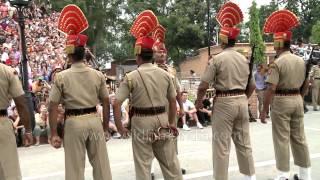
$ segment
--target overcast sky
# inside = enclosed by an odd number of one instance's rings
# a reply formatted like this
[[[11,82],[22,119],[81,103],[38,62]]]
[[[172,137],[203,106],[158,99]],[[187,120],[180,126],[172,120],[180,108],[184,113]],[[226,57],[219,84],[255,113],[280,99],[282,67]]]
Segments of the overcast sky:
[[[249,9],[251,5],[253,0],[230,0],[233,2],[239,5],[243,12],[244,13],[245,21],[247,21],[249,17],[248,12],[249,14]],[[256,2],[258,5],[259,8],[261,5],[265,5],[270,3],[272,1],[270,0],[256,0]]]

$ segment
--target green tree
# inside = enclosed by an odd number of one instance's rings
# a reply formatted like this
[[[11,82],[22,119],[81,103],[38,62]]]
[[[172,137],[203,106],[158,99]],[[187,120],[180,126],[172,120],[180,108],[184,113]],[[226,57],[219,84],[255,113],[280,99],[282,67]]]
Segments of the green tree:
[[[283,5],[287,8],[292,11],[299,17],[301,25],[295,29],[294,30],[294,38],[298,38],[302,37],[305,41],[308,41],[311,35],[313,25],[317,23],[320,19],[320,5],[319,0],[279,0],[279,3]]]
[[[250,8],[250,13],[249,11],[250,17],[249,27],[250,31],[250,44],[252,47],[255,46],[254,55],[254,57],[255,63],[259,64],[265,62],[265,58],[264,54],[265,50],[265,46],[263,40],[262,41],[262,36],[260,28],[259,15],[259,10],[257,9],[257,5],[255,1],[255,0],[252,2],[252,6]]]
[[[319,21],[313,26],[312,31],[312,35],[310,39],[311,42],[314,43],[320,44],[320,21]]]

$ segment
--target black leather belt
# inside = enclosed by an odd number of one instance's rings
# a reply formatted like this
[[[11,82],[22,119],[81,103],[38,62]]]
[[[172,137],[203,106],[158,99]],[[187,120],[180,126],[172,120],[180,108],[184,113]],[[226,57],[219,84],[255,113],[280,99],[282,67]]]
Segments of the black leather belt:
[[[245,94],[245,90],[239,89],[236,89],[232,90],[226,90],[222,91],[218,90],[216,92],[216,97],[222,97],[233,96],[237,96]]]
[[[291,96],[300,95],[300,90],[298,89],[277,89],[275,93],[276,96]]]
[[[7,110],[0,110],[0,116],[7,116]]]
[[[313,78],[316,80],[320,80],[320,78]]]
[[[133,115],[140,116],[152,116],[164,113],[165,111],[165,106],[159,106],[157,107],[132,107],[130,110],[132,114],[133,112]]]
[[[66,109],[65,114],[67,116],[77,116],[81,115],[88,114],[92,113],[97,112],[96,107],[91,107],[93,108],[78,109]]]

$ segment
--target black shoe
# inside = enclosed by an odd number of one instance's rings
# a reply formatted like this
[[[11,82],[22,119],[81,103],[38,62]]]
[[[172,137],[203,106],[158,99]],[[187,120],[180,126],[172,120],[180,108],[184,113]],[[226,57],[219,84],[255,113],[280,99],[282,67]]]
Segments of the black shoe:
[[[151,173],[151,180],[155,180],[155,178],[154,173]]]
[[[184,176],[186,174],[186,170],[182,168],[181,167],[181,171]]]
[[[300,180],[297,174],[296,173],[293,177],[294,180]]]
[[[254,118],[250,118],[249,121],[250,122],[256,122],[258,121]]]
[[[320,111],[318,109],[314,108],[313,110],[316,111]]]

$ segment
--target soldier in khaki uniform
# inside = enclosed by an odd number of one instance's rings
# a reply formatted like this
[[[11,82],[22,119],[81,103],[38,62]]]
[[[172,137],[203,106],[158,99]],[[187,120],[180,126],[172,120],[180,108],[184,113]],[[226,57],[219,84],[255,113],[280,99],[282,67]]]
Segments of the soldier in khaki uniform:
[[[235,4],[231,2],[227,2],[222,8],[219,13],[217,19],[223,27],[220,32],[220,38],[222,42],[223,51],[211,59],[209,65],[203,75],[198,90],[196,105],[197,109],[202,108],[202,99],[205,95],[206,92],[211,82],[216,90],[216,97],[213,108],[212,122],[213,141],[213,162],[214,180],[227,180],[228,178],[229,155],[231,146],[231,137],[235,145],[240,171],[244,175],[244,179],[249,180],[256,180],[255,173],[254,164],[250,142],[248,100],[255,88],[253,78],[251,79],[249,89],[246,90],[249,74],[249,61],[241,54],[234,49],[236,39],[240,32],[240,30],[234,27],[236,25],[242,21],[242,18],[226,22],[223,18],[225,13],[232,13],[234,17],[243,17],[240,8]],[[227,11],[231,7],[236,10],[231,12]]]
[[[261,121],[265,123],[267,108],[271,104],[271,108],[272,130],[277,169],[279,170],[279,175],[274,179],[277,180],[289,179],[290,173],[290,144],[295,164],[300,168],[299,178],[303,180],[311,180],[310,167],[310,161],[309,152],[304,131],[304,122],[303,95],[305,93],[300,90],[304,84],[304,88],[308,83],[305,78],[305,73],[306,69],[303,59],[295,55],[290,52],[290,43],[292,34],[290,30],[299,25],[298,18],[291,12],[287,10],[279,10],[269,16],[264,27],[264,33],[274,33],[274,47],[278,57],[270,67],[269,75],[266,81],[268,83],[265,95],[264,109],[260,116]],[[284,17],[293,21],[287,24],[282,24],[281,18],[277,17]],[[297,174],[294,179],[298,179]]]
[[[120,107],[122,102],[131,95],[132,103],[131,113],[133,113],[131,121],[132,144],[136,175],[136,180],[151,180],[150,172],[152,159],[156,157],[159,162],[165,180],[182,180],[182,176],[179,163],[177,157],[173,138],[167,138],[157,139],[155,135],[161,135],[167,133],[169,128],[173,130],[176,126],[175,118],[176,108],[176,92],[172,81],[172,77],[165,71],[157,67],[152,64],[153,53],[152,48],[154,43],[153,39],[146,36],[151,32],[147,31],[140,33],[140,28],[156,27],[158,23],[157,19],[153,12],[147,10],[140,14],[131,29],[131,33],[137,38],[135,49],[136,59],[138,65],[138,69],[127,74],[122,82],[116,95],[116,100],[114,106],[115,120],[117,128],[122,136],[126,136],[129,130],[124,128],[121,122],[121,116]],[[144,16],[154,20],[153,22],[143,20]],[[166,111],[166,107],[169,103],[169,112]],[[159,129],[161,133],[157,133]]]
[[[109,111],[109,99],[105,79],[102,73],[86,66],[84,62],[85,47],[88,37],[81,34],[68,34],[66,48],[65,50],[71,63],[71,68],[61,72],[56,75],[50,96],[49,113],[49,118],[52,136],[51,141],[53,147],[60,148],[61,144],[61,140],[57,133],[57,127],[58,105],[62,102],[64,103],[66,116],[63,142],[65,153],[65,180],[84,180],[85,162],[86,151],[93,169],[93,178],[96,180],[111,180],[111,174],[106,146],[105,137],[104,132],[108,130]],[[76,15],[68,12],[73,12],[82,13],[80,9],[74,5],[68,5],[62,12],[60,16],[61,24],[64,24],[63,20],[71,17],[68,16],[84,17],[83,13]],[[103,105],[103,125],[96,111],[96,105],[100,103],[101,101]],[[85,18],[77,21],[84,26],[70,25],[67,27],[84,27],[87,23]],[[59,26],[59,30],[68,33],[70,29],[66,29],[62,26]],[[72,32],[82,32],[82,30],[72,28]]]
[[[311,84],[312,88],[312,99],[313,109],[314,111],[318,111],[319,110],[317,106],[318,106],[318,100],[320,88],[320,63],[317,64],[319,65],[314,65],[311,70],[310,75]]]
[[[30,122],[30,117],[21,83],[19,80],[17,72],[10,67],[0,63],[0,180],[20,180],[22,179],[21,175],[16,143],[12,122],[10,120],[7,116],[7,108],[9,107],[12,97],[20,115],[21,121],[24,126],[26,130],[25,135],[25,145],[27,146],[31,145],[33,140],[31,127]]]
[[[153,36],[152,36],[155,41],[155,43],[153,46],[154,60],[154,64],[155,62],[156,66],[166,71],[171,75],[175,89],[177,94],[176,99],[178,103],[180,109],[179,110],[179,117],[181,117],[184,115],[184,111],[181,96],[181,87],[178,79],[176,75],[176,70],[172,67],[167,64],[167,58],[168,56],[166,47],[164,43],[165,33],[165,28],[161,25],[159,25],[153,32]],[[154,172],[155,160],[153,160],[151,170],[151,175],[154,180]],[[178,154],[178,145],[176,140],[175,142],[176,147],[176,151]],[[181,169],[182,173],[183,174],[187,173],[185,169]]]

